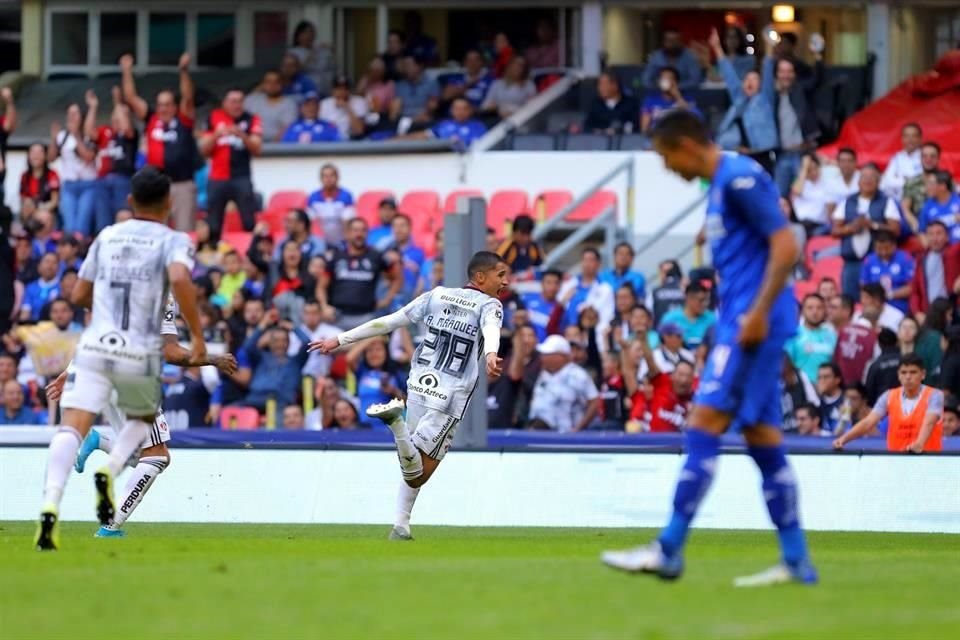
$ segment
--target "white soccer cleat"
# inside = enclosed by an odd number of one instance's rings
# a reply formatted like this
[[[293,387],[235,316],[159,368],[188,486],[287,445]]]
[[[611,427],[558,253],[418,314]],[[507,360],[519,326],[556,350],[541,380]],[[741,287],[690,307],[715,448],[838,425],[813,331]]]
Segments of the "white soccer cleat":
[[[367,408],[366,415],[370,417],[379,419],[389,425],[394,422],[403,415],[405,408],[404,402],[398,398],[394,398],[386,403],[374,404]]]
[[[808,563],[803,563],[794,570],[783,564],[776,565],[756,574],[735,578],[733,586],[742,588],[765,587],[793,583],[812,585],[818,583],[818,577],[815,569]]]
[[[392,541],[411,541],[414,539],[409,529],[398,526],[394,526],[389,534],[388,539]]]
[[[683,572],[683,561],[681,556],[669,557],[664,554],[658,540],[647,545],[625,550],[611,551],[604,552],[601,557],[603,563],[612,568],[631,573],[646,573],[655,575],[663,579],[677,579]]]

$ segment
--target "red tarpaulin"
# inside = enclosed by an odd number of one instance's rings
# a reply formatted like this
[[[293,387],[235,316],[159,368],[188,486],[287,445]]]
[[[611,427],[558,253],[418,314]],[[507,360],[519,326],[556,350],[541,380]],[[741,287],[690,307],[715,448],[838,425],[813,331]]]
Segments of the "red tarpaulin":
[[[942,148],[941,165],[956,174],[960,164],[960,50],[953,50],[944,55],[930,71],[909,78],[883,97],[852,116],[846,121],[836,142],[820,149],[820,153],[833,158],[839,147],[850,147],[856,150],[859,163],[875,162],[884,168],[892,155],[901,149],[900,136],[901,127],[910,122],[916,122],[923,128],[923,141],[936,141]]]

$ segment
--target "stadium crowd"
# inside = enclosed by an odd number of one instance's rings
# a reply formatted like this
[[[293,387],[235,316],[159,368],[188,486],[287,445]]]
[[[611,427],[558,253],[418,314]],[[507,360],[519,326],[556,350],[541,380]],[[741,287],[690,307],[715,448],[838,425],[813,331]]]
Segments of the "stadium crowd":
[[[368,341],[335,358],[303,350],[306,342],[334,335],[399,307],[442,283],[461,285],[462,264],[445,273],[442,228],[421,247],[411,216],[387,196],[380,201],[376,226],[357,216],[354,199],[333,163],[319,167],[320,184],[303,205],[282,210],[282,232],[261,217],[249,165],[266,141],[301,142],[395,135],[457,137],[466,143],[483,133],[474,112],[506,116],[535,94],[525,61],[499,36],[491,51],[468,50],[461,79],[438,84],[423,74],[437,47],[412,18],[406,33],[391,32],[389,49],[374,60],[357,86],[337,74],[328,50],[318,46],[309,23],[297,28],[293,48],[253,92],[229,91],[195,139],[196,110],[188,56],[181,57],[179,88],[161,91],[151,104],[137,93],[132,57],[121,58],[122,82],[112,93],[109,124],[98,125],[99,98],[92,92],[51,127],[50,142],[32,144],[20,186],[20,212],[3,211],[0,286],[14,293],[0,302],[0,424],[48,423],[43,383],[65,369],[73,345],[89,314],[68,302],[88,241],[105,225],[131,217],[126,202],[131,174],[143,163],[162,168],[173,180],[171,226],[191,233],[196,247],[196,280],[206,341],[237,356],[239,371],[223,380],[208,370],[165,368],[165,409],[170,427],[239,426],[318,429],[371,427],[363,410],[405,392],[407,368],[422,337],[400,329],[387,340]],[[614,75],[601,74],[597,107],[587,117],[587,128],[603,131],[624,125],[625,112],[643,130],[667,108],[694,108],[681,91],[708,72],[725,80],[734,102],[715,133],[722,146],[755,156],[778,181],[783,211],[807,251],[796,267],[801,321],[784,363],[782,402],[786,430],[812,436],[829,436],[854,424],[884,391],[896,386],[899,355],[914,352],[924,359],[928,383],[946,390],[945,435],[960,432],[960,327],[954,324],[955,300],[960,290],[960,204],[950,172],[939,164],[940,147],[912,123],[903,128],[903,148],[884,169],[858,163],[855,149],[843,149],[831,160],[816,155],[817,126],[806,98],[821,65],[808,66],[797,57],[788,38],[758,73],[739,52],[735,31],[709,41],[718,68],[667,33],[648,74],[661,93],[627,109]],[[676,261],[664,261],[652,283],[634,268],[636,255],[628,243],[617,245],[611,265],[594,248],[584,248],[576,276],[541,269],[545,251],[532,240],[536,220],[525,213],[514,217],[508,238],[488,228],[488,246],[502,255],[520,280],[536,280],[538,290],[504,295],[504,376],[490,384],[487,403],[491,427],[577,431],[590,428],[662,433],[682,429],[712,338],[718,285],[709,266],[684,272]],[[250,241],[242,246],[226,242],[227,211],[235,210]],[[13,94],[3,90],[6,113],[0,121],[0,147],[16,124]],[[529,56],[548,61],[551,36],[547,25]]]

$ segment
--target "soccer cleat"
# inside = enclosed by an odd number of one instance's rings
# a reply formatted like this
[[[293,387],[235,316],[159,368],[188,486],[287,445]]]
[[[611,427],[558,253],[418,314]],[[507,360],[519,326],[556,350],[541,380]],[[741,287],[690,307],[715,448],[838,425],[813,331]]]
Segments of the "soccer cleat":
[[[664,554],[659,542],[655,541],[647,545],[625,550],[604,552],[601,557],[603,563],[612,568],[631,573],[645,573],[655,575],[664,580],[673,580],[679,578],[683,571],[683,559],[679,554],[671,557]]]
[[[410,531],[401,527],[394,526],[390,532],[388,539],[392,541],[412,541],[414,539]]]
[[[123,530],[115,529],[111,529],[104,526],[101,526],[94,535],[95,538],[122,538],[126,535]]]
[[[372,405],[366,410],[366,414],[370,417],[379,419],[388,424],[388,425],[394,422],[403,415],[405,408],[404,402],[397,398],[395,398],[386,403]]]
[[[79,473],[83,473],[87,459],[94,451],[98,449],[100,444],[100,435],[95,429],[91,429],[82,443],[77,455],[74,466],[75,470]]]
[[[95,475],[95,487],[97,495],[96,509],[99,522],[102,526],[109,525],[113,520],[115,513],[115,508],[113,486],[113,476],[108,467],[102,467]]]
[[[41,513],[35,538],[35,548],[39,551],[56,551],[60,545],[59,540],[58,509],[52,505],[47,505]]]
[[[818,583],[818,576],[814,567],[808,562],[804,562],[795,567],[790,567],[784,564],[780,564],[753,575],[739,577],[734,580],[734,586],[743,588],[773,586],[783,584],[794,583],[806,585],[814,585]]]

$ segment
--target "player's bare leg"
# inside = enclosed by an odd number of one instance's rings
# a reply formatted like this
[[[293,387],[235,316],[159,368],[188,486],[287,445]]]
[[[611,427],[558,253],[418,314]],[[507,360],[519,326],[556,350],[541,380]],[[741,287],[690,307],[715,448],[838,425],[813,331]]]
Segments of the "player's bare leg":
[[[762,490],[771,520],[777,529],[782,555],[782,563],[755,575],[738,578],[734,581],[735,586],[745,587],[764,586],[795,582],[814,585],[818,579],[817,573],[809,559],[804,532],[800,526],[797,484],[793,471],[786,457],[780,429],[767,425],[759,425],[742,430],[748,446],[748,452],[758,466],[763,478]]]
[[[118,503],[119,507],[110,523],[103,525],[97,533],[96,537],[123,537],[122,527],[140,504],[158,476],[168,468],[171,460],[170,453],[165,444],[159,444],[142,450],[137,464],[129,476],[124,493]]]

